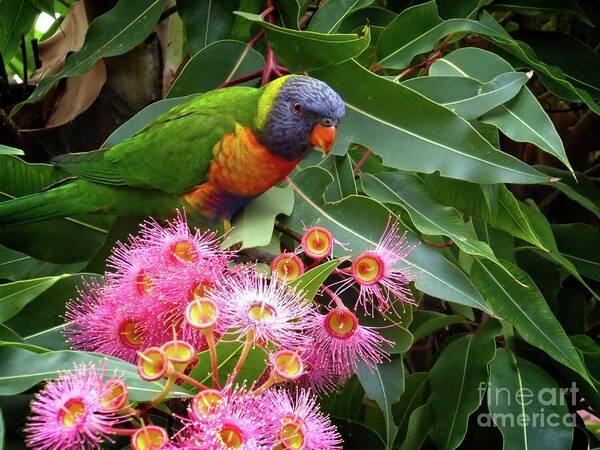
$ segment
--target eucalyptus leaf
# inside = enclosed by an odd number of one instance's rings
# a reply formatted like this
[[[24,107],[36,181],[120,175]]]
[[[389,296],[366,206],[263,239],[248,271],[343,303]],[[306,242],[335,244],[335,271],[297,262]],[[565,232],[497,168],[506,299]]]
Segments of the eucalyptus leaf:
[[[300,231],[304,222],[323,226],[330,230],[338,241],[347,245],[355,255],[364,250],[375,248],[393,214],[381,204],[372,199],[361,196],[350,196],[339,202],[331,203],[323,203],[323,195],[333,178],[324,170],[314,166],[303,170],[294,176],[291,183],[297,196],[293,215],[285,222],[290,228]],[[414,276],[417,288],[435,297],[489,311],[489,308],[474,288],[464,273],[434,250],[426,245],[422,244],[413,233],[407,233],[407,244],[416,246],[407,258],[406,267]],[[347,256],[347,252],[336,249],[338,256]],[[346,220],[351,217],[351,221]]]
[[[496,351],[495,337],[500,333],[502,328],[497,320],[491,319],[482,326],[476,334],[460,337],[449,344],[444,350],[432,368],[429,377],[429,381],[431,388],[431,395],[428,402],[432,416],[432,425],[431,436],[440,450],[453,450],[460,445],[466,435],[469,416],[478,409],[485,391],[480,389],[481,385],[485,385],[488,380],[488,365],[494,358]]]
[[[492,421],[502,431],[505,450],[520,450],[538,448],[550,448],[558,450],[567,450],[571,448],[574,420],[563,398],[563,392],[552,378],[539,367],[507,350],[499,349],[495,358],[491,365],[490,381],[487,397],[487,405],[489,409],[489,419],[481,418],[482,422],[491,425]]]
[[[562,141],[552,122],[535,97],[528,88],[523,87],[515,97],[485,114],[480,118],[482,122],[496,126],[505,134],[512,139],[519,142],[530,142],[557,158],[571,169]],[[514,72],[513,67],[505,60],[494,53],[482,49],[471,47],[466,47],[457,50],[438,60],[430,68],[430,76],[449,76],[470,77],[484,83],[489,83],[502,74]]]
[[[68,56],[63,67],[58,73],[45,76],[36,87],[30,97],[12,110],[13,115],[23,103],[33,103],[41,100],[44,96],[60,79],[82,75],[90,70],[99,59],[124,54],[144,40],[156,25],[167,0],[140,0],[133,2],[129,0],[120,0],[116,6],[94,20],[87,31],[85,42],[79,51]]]
[[[177,11],[185,25],[186,41],[192,53],[195,54],[210,44],[216,41],[227,38],[233,24],[235,17],[232,12],[238,7],[239,0],[176,0]]]
[[[391,449],[398,429],[394,422],[393,414],[391,409],[393,404],[399,401],[404,389],[404,375],[402,358],[396,358],[378,365],[371,369],[364,364],[361,360],[358,365],[357,375],[367,395],[377,403],[384,415],[385,420],[386,438],[386,449]]]
[[[264,63],[264,59],[260,53],[252,48],[248,48],[245,43],[232,40],[222,40],[210,44],[195,54],[186,64],[166,95],[165,98],[181,97],[193,94],[202,93],[215,89],[221,84],[240,76],[261,69]],[[256,85],[259,80],[249,81],[246,85]],[[210,66],[213,70],[205,70]]]
[[[0,285],[0,322],[4,322],[16,315],[24,307],[30,302],[34,300],[37,296],[49,288],[60,279],[64,278],[69,275],[59,275],[61,276],[45,277],[36,279],[17,281]]]
[[[278,27],[263,20],[257,15],[237,11],[236,14],[249,20],[258,23],[266,29],[268,43],[279,59],[292,71],[304,71],[313,70],[348,60],[359,55],[368,47],[370,40],[370,32],[366,26],[361,34],[326,34],[309,31],[301,31]]]
[[[75,364],[94,364],[96,368],[106,368],[108,376],[114,371],[116,375],[122,376],[127,386],[130,399],[134,401],[149,401],[161,393],[163,382],[148,382],[141,380],[135,367],[131,364],[121,360],[94,353],[67,351],[50,352],[39,354],[22,349],[11,347],[1,347],[0,352],[0,357],[4,363],[0,367],[0,396],[14,395],[25,391],[42,381],[56,378],[65,371],[72,370]],[[169,397],[189,397],[189,393],[181,387],[177,387],[170,392]]]
[[[222,246],[229,247],[235,244],[242,243],[240,249],[259,247],[268,245],[272,237],[275,220],[278,215],[283,214],[290,216],[293,210],[294,200],[293,191],[289,188],[282,188],[274,187],[269,190],[249,203],[241,212],[236,215],[232,223],[233,227]]]
[[[402,84],[424,95],[428,98],[450,109],[467,120],[474,120],[516,96],[529,79],[525,74],[517,72],[508,73],[500,74],[495,78],[487,83],[482,83],[472,78],[464,77],[440,76],[417,77],[406,81]]]
[[[591,384],[591,378],[579,355],[532,280],[528,275],[516,266],[507,262],[503,262],[504,266],[513,275],[513,279],[496,266],[486,261],[477,260],[473,266],[471,275],[474,283],[497,315],[513,324],[524,340],[546,352],[550,356],[559,362],[575,371]]]
[[[443,175],[479,183],[498,183],[503,182],[526,183],[537,183],[548,181],[547,177],[519,160],[496,149],[465,121],[447,109],[406,87],[374,74],[354,61],[328,67],[313,74],[329,84],[342,96],[346,105],[346,115],[339,125],[339,137],[333,150],[335,154],[344,154],[352,142],[362,144],[382,157],[384,166],[427,173],[438,171]]]
[[[307,29],[311,31],[322,33],[335,33],[338,29],[343,21],[355,10],[372,4],[374,0],[328,0],[324,5],[319,8],[311,20]]]

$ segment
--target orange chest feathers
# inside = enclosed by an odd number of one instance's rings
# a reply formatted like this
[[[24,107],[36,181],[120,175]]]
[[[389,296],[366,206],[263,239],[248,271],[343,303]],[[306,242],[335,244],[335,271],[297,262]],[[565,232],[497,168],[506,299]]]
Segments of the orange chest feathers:
[[[299,162],[298,160],[290,161],[271,154],[258,140],[249,128],[237,124],[235,134],[225,135],[223,139],[216,144],[213,149],[214,158],[209,169],[208,182],[216,188],[220,188],[230,193],[244,197],[254,197],[260,195],[285,178]]]

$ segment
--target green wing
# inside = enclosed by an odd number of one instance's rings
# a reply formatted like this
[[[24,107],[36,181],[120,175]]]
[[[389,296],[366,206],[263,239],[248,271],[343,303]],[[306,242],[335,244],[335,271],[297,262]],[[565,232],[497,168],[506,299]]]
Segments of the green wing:
[[[234,132],[235,123],[252,126],[256,113],[260,90],[244,87],[235,87],[213,91],[176,106],[161,116],[141,131],[110,149],[78,154],[61,155],[53,160],[54,164],[73,174],[92,181],[105,184],[157,189],[171,193],[182,193],[205,181],[210,164],[213,157],[212,150],[215,144],[222,139],[225,134]]]

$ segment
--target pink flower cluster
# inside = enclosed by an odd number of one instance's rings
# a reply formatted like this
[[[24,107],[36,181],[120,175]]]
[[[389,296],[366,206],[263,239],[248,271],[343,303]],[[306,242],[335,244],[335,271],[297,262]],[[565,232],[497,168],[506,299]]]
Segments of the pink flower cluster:
[[[165,380],[164,389],[154,400],[137,407],[126,402],[107,409],[106,386],[118,386],[109,393],[126,393],[126,387],[117,380],[104,382],[96,370],[80,368],[70,375],[49,383],[32,404],[34,413],[27,428],[29,445],[35,449],[58,448],[95,448],[112,434],[130,434],[132,449],[268,449],[279,448],[316,449],[341,449],[341,438],[327,417],[318,412],[315,395],[334,391],[356,372],[359,361],[371,368],[389,358],[387,347],[393,345],[374,328],[360,324],[357,307],[372,315],[375,308],[386,312],[397,301],[409,301],[409,275],[403,266],[410,251],[395,225],[388,226],[377,246],[355,257],[349,267],[336,269],[338,292],[325,287],[321,290],[332,298],[328,305],[309,300],[290,283],[305,272],[304,260],[312,260],[311,268],[332,257],[336,241],[330,231],[320,226],[306,229],[297,251],[284,253],[273,259],[270,277],[259,274],[254,265],[235,264],[237,252],[221,249],[216,234],[190,230],[184,214],[179,214],[166,228],[153,221],[143,224],[140,235],[118,245],[107,262],[113,270],[105,275],[104,283],[91,283],[68,306],[66,336],[74,349],[105,354],[136,363],[139,376],[146,381]],[[178,430],[171,438],[163,428],[145,423],[149,411],[165,399],[175,383],[187,382],[198,389]],[[263,350],[269,359],[262,375],[247,388],[234,388],[251,349]],[[219,374],[219,342],[239,340],[242,349],[230,374]],[[192,377],[190,371],[200,358],[211,359],[212,385],[211,389]],[[352,310],[340,298],[352,285],[358,289]],[[134,428],[120,428],[126,421]]]
[[[32,414],[26,427],[28,447],[40,450],[53,449],[79,449],[84,450],[98,448],[100,443],[106,439],[110,440],[110,435],[115,433],[116,426],[125,419],[116,413],[127,403],[127,392],[122,380],[116,377],[103,381],[104,370],[98,370],[93,366],[77,366],[72,373],[62,373],[58,380],[50,382],[35,397],[31,404]]]
[[[85,287],[78,299],[69,303],[65,317],[68,324],[66,328],[67,339],[75,349],[96,352],[120,358],[133,363],[137,360],[137,352],[151,346],[161,345],[172,338],[174,333],[181,339],[192,344],[197,351],[206,349],[205,337],[184,320],[187,305],[196,298],[203,298],[220,280],[229,276],[228,266],[233,253],[219,249],[218,241],[214,233],[208,232],[190,231],[184,214],[180,214],[165,228],[153,220],[142,225],[141,236],[131,238],[127,244],[118,244],[107,264],[115,270],[107,273],[103,284],[92,284]]]

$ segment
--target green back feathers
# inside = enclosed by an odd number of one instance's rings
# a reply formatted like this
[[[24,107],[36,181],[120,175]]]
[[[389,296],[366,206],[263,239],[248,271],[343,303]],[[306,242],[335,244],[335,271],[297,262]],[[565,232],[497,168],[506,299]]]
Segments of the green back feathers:
[[[164,114],[133,136],[109,149],[90,153],[65,155],[56,159],[57,165],[71,173],[98,183],[157,189],[170,193],[183,193],[204,182],[213,157],[212,148],[226,134],[234,132],[236,122],[254,129],[261,96],[264,92],[271,94],[274,90],[268,85],[262,89],[238,87],[212,91],[176,106]],[[266,103],[262,109],[267,110]]]

